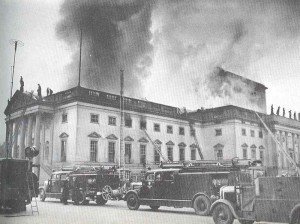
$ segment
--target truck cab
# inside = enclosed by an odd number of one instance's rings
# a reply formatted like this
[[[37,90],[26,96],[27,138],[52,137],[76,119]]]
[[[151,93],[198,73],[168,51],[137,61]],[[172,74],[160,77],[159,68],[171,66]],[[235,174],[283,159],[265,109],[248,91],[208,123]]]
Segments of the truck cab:
[[[73,171],[68,170],[66,171],[62,170],[60,171],[55,171],[51,174],[50,179],[44,182],[44,186],[41,188],[40,189],[40,197],[41,201],[45,201],[46,198],[50,198],[61,199],[64,182],[68,181],[67,180],[67,176]]]

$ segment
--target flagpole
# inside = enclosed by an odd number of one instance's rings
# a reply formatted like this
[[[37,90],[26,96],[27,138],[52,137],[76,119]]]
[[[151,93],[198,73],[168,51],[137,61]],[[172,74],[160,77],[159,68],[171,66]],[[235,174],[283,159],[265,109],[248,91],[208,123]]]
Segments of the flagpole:
[[[82,45],[82,29],[80,29],[80,46],[79,51],[80,49],[79,62],[79,66],[78,81],[78,85],[80,88],[81,80],[81,59]]]

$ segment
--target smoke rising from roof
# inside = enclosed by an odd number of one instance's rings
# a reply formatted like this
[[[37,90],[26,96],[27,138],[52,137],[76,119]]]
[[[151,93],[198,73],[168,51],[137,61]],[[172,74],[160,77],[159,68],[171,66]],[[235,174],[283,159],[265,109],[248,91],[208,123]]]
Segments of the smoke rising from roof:
[[[57,26],[56,32],[58,37],[65,41],[74,48],[74,54],[72,63],[68,66],[68,70],[71,76],[75,77],[78,73],[80,28],[83,34],[82,59],[82,79],[85,86],[106,91],[115,92],[119,91],[119,79],[120,69],[125,69],[125,77],[126,93],[130,95],[135,95],[139,93],[141,82],[148,75],[147,68],[152,64],[150,55],[152,47],[149,43],[151,37],[151,33],[149,29],[151,24],[151,1],[141,0],[119,0],[115,1],[105,0],[97,1],[99,0],[66,0],[61,7],[60,11],[62,16],[61,20]],[[74,82],[68,84],[74,86],[77,80],[73,78]]]
[[[263,75],[258,79],[253,72],[259,69],[259,61],[272,58],[277,49],[293,48],[300,33],[300,2],[296,0],[254,0],[250,1],[230,0],[203,0],[199,1],[189,0],[164,0],[160,1],[134,0],[119,0],[115,1],[105,0],[98,1],[94,0],[66,0],[61,7],[62,18],[57,27],[57,35],[74,48],[74,59],[68,68],[71,76],[78,75],[79,29],[83,29],[83,48],[82,69],[83,85],[92,88],[113,92],[119,92],[119,72],[121,68],[125,69],[125,94],[135,97],[146,96],[152,100],[163,103],[197,108],[201,106],[210,107],[220,106],[226,104],[236,104],[246,107],[255,102],[242,92],[243,87],[232,86],[233,92],[229,95],[215,94],[210,89],[214,75],[215,68],[220,67],[251,79],[255,77],[258,82],[266,81]],[[243,103],[231,102],[233,94],[240,94],[239,100]],[[148,95],[143,93],[143,83],[148,89]],[[178,99],[173,95],[181,95]]]

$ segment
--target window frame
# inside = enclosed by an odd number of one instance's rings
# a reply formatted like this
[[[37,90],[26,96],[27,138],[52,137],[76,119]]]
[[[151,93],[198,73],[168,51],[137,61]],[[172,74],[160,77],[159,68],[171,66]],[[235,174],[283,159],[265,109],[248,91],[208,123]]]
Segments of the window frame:
[[[250,130],[250,135],[251,137],[255,137],[255,131],[254,130]]]
[[[95,114],[91,113],[90,116],[90,123],[100,124],[99,123],[99,114]],[[96,116],[97,120],[96,118],[96,121],[93,121],[93,116]]]
[[[90,141],[90,162],[97,162],[98,150],[98,140],[92,139]],[[94,147],[92,150],[92,146]],[[94,159],[93,157],[94,155]],[[95,151],[92,151],[93,150]]]
[[[241,130],[242,136],[247,136],[247,133],[246,128],[242,128]]]
[[[125,116],[124,121],[124,127],[128,128],[132,128],[132,124],[133,122],[131,116],[130,118],[126,118]],[[127,122],[129,122],[130,121],[129,125],[130,124],[129,126]]]
[[[183,127],[179,127],[179,135],[183,135],[184,137],[185,133],[185,128]],[[181,133],[181,131],[182,131],[182,132]]]
[[[155,123],[154,122],[153,127],[154,132],[160,132],[160,124],[159,123]],[[157,131],[156,129],[157,126]]]
[[[108,144],[108,162],[113,163],[115,162],[116,146],[115,148],[116,145],[116,142],[112,141],[109,141]],[[111,159],[111,149],[114,151],[112,151],[113,159],[112,161]],[[113,148],[109,147],[112,146],[113,146]]]
[[[167,125],[167,130],[165,131],[169,134],[173,134],[173,126],[171,125]]]
[[[147,122],[143,120],[140,120],[140,128],[141,130],[144,130],[144,129],[146,130],[147,129]],[[143,125],[143,124],[145,124]],[[144,127],[143,127],[144,126]]]
[[[147,156],[146,155],[146,151],[147,145],[145,144],[140,144],[140,164],[145,164],[145,166],[147,162],[146,161]],[[144,152],[142,154],[142,149]],[[142,148],[143,146],[143,149]]]
[[[185,148],[183,147],[179,147],[179,161],[185,161]],[[183,155],[183,159],[182,160],[182,155]],[[182,153],[183,150],[183,154]]]
[[[108,125],[115,126],[116,126],[116,117],[114,116],[108,116]],[[110,122],[113,121],[115,122]]]
[[[61,145],[60,154],[61,152],[60,157],[60,162],[66,162],[67,160],[67,139],[61,139]]]
[[[222,136],[222,128],[218,128],[216,129],[215,130],[215,136]]]
[[[174,156],[173,147],[171,146],[167,146],[167,155],[168,161],[169,159],[172,163],[174,160]]]
[[[68,123],[68,113],[64,112],[62,114],[62,123]]]
[[[263,131],[259,131],[259,138],[263,139]]]
[[[196,148],[192,147],[194,148],[191,148],[191,153],[190,158],[192,161],[196,160]],[[193,158],[194,158],[194,159],[193,160]]]
[[[159,164],[161,160],[160,155],[154,148],[154,164]],[[161,146],[160,145],[156,147],[160,148],[159,149],[161,152]],[[157,159],[158,157],[158,161]]]
[[[125,164],[131,164],[132,162],[132,144],[130,143],[125,143],[124,148],[125,152],[124,150],[124,156]],[[128,155],[128,160],[126,160],[127,152],[130,152],[128,153],[129,157]],[[128,147],[129,145],[129,149]]]

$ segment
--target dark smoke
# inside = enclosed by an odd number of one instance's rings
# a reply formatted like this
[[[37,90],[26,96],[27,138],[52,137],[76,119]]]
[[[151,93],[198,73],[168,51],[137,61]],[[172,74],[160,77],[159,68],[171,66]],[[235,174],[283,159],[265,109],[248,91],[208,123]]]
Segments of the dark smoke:
[[[120,69],[125,69],[125,93],[128,95],[139,95],[140,92],[141,82],[148,74],[147,70],[152,63],[151,57],[152,47],[149,42],[151,38],[151,33],[149,29],[151,24],[151,10],[153,3],[147,0],[83,0],[65,0],[60,9],[62,18],[56,28],[57,36],[74,48],[74,53],[72,61],[68,68],[70,78],[69,87],[77,83],[76,77],[78,73],[80,28],[83,34],[82,59],[82,85],[87,87],[104,91],[119,92],[119,79]]]

